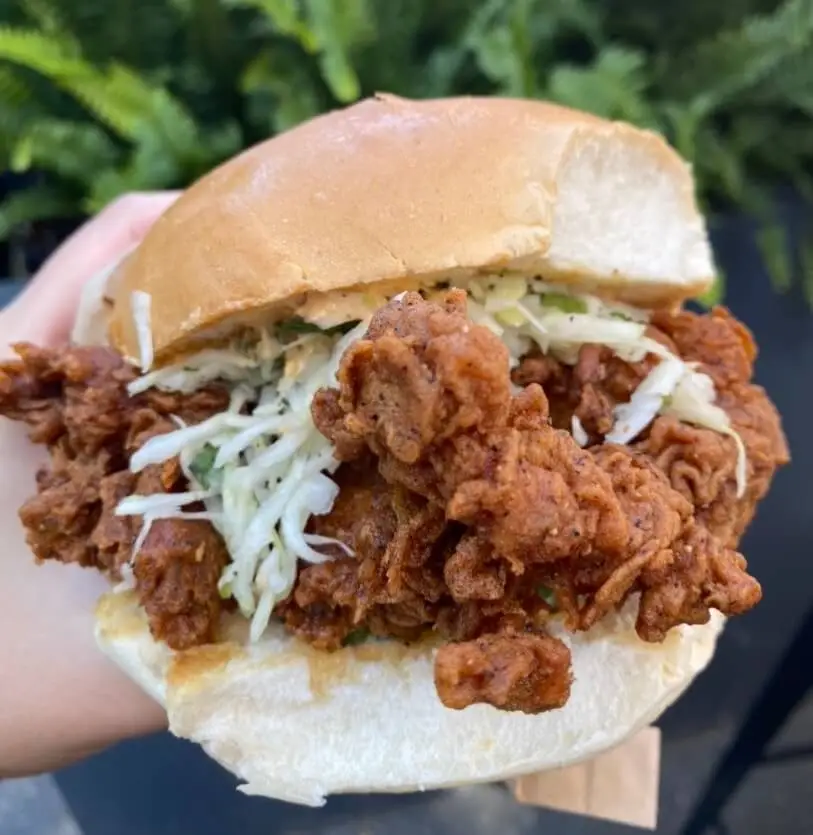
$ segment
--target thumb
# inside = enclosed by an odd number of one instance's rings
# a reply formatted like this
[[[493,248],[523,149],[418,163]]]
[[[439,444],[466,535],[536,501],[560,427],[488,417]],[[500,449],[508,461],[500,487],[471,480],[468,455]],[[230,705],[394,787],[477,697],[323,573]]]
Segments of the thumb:
[[[68,340],[84,285],[97,274],[114,265],[145,237],[150,228],[177,198],[180,192],[135,193],[122,196],[110,204],[73,234],[52,254],[16,301],[3,313],[0,322],[4,342],[26,340],[45,345],[57,344]]]

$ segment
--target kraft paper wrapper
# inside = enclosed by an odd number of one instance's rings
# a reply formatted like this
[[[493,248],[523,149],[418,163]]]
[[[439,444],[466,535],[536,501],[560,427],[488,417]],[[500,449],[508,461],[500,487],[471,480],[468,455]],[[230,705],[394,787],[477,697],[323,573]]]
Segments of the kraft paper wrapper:
[[[651,830],[656,829],[657,823],[661,736],[658,728],[647,728],[617,747],[589,761],[565,768],[525,776],[512,781],[511,785],[515,799],[521,803],[605,819]]]

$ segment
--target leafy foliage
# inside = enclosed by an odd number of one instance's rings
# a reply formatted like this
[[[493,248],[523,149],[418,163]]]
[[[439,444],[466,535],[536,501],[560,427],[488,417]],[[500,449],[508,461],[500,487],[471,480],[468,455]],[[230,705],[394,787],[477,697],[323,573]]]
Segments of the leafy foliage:
[[[0,0],[0,164],[7,170],[36,173],[29,191],[15,192],[0,204],[0,238],[33,219],[90,213],[124,190],[181,187],[241,148],[314,115],[382,89],[417,98],[465,93],[545,98],[661,131],[695,166],[702,201],[710,209],[736,204],[762,218],[761,247],[780,290],[790,286],[794,264],[812,261],[813,244],[792,253],[774,215],[772,191],[776,183],[788,181],[813,200],[813,0],[732,0],[711,5],[702,0],[670,4],[639,0],[116,0]]]

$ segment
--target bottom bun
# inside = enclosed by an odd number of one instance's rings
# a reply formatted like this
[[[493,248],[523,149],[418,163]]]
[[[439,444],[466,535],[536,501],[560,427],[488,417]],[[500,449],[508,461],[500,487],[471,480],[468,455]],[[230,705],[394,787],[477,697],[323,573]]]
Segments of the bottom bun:
[[[656,719],[686,688],[711,659],[724,618],[715,611],[708,625],[675,627],[662,644],[647,644],[638,638],[633,628],[636,600],[588,632],[571,636],[555,623],[550,631],[565,641],[572,650],[574,679],[571,698],[564,708],[537,716],[504,712],[480,704],[458,712],[442,707],[433,683],[433,644],[405,646],[390,642],[372,642],[330,653],[316,651],[272,624],[259,644],[248,645],[246,623],[235,616],[226,622],[220,643],[175,653],[153,640],[132,591],[107,594],[98,604],[96,637],[101,648],[166,709],[172,733],[200,744],[208,754],[243,781],[242,792],[308,805],[321,805],[330,794],[357,792],[404,792],[492,781],[576,763],[614,746]]]

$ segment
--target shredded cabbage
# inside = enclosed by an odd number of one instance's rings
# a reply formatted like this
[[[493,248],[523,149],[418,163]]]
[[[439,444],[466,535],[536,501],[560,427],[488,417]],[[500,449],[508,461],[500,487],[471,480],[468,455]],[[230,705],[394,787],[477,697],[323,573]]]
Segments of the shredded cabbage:
[[[362,323],[346,334],[307,333],[285,342],[275,332],[263,331],[253,340],[241,339],[222,349],[208,348],[175,364],[147,373],[130,384],[133,395],[151,387],[188,392],[216,379],[233,385],[228,410],[190,427],[179,421],[177,430],[150,439],[131,457],[130,468],[134,473],[177,456],[190,485],[188,493],[125,497],[116,508],[117,515],[142,516],[142,526],[133,551],[134,557],[143,545],[154,521],[163,518],[206,519],[223,535],[232,560],[218,581],[222,597],[234,597],[242,613],[251,620],[251,637],[261,636],[275,604],[289,593],[295,579],[297,559],[318,563],[328,558],[323,549],[337,546],[347,553],[347,546],[328,538],[304,534],[309,516],[329,512],[339,489],[329,475],[338,467],[329,442],[315,429],[310,412],[311,401],[317,389],[334,384],[339,362],[348,345],[363,334],[367,325]],[[190,505],[201,503],[206,510],[186,510]]]
[[[571,420],[571,432],[576,443],[581,447],[587,446],[589,442],[589,437],[579,417],[574,414]]]
[[[714,384],[709,376],[689,368],[679,381],[663,411],[681,421],[710,429],[731,437],[736,444],[738,456],[735,474],[738,499],[744,495],[747,484],[747,453],[741,437],[731,426],[727,413],[714,403],[715,397]]]
[[[131,295],[131,307],[139,348],[139,361],[142,372],[149,372],[154,360],[154,349],[152,337],[151,316],[151,296],[143,291],[134,291]]]
[[[331,477],[338,465],[329,442],[315,429],[309,408],[317,389],[335,384],[339,363],[347,347],[364,334],[370,314],[385,301],[371,294],[346,292],[329,304],[313,302],[306,315],[222,348],[208,348],[167,367],[153,370],[148,295],[133,296],[132,306],[139,338],[143,375],[128,386],[132,395],[152,388],[189,392],[216,380],[232,387],[228,409],[199,424],[188,427],[176,419],[177,430],[151,439],[130,458],[134,473],[177,456],[191,487],[187,493],[125,498],[115,512],[143,518],[133,554],[139,553],[155,520],[169,518],[206,519],[222,534],[231,557],[217,584],[222,598],[234,598],[241,612],[251,621],[250,635],[256,641],[266,628],[274,606],[289,594],[295,581],[298,559],[317,564],[336,552],[353,553],[339,540],[304,533],[310,515],[329,513],[339,489]],[[637,361],[650,354],[661,358],[627,403],[617,406],[614,425],[604,441],[630,443],[659,414],[673,414],[679,419],[732,436],[739,452],[736,473],[738,496],[745,490],[746,452],[726,413],[716,404],[713,382],[646,335],[647,312],[534,280],[505,276],[473,280],[468,286],[470,319],[497,334],[508,348],[513,365],[534,346],[566,363],[575,363],[581,346],[588,343],[606,345],[625,360]],[[590,437],[575,415],[570,428],[578,445],[587,446]],[[204,510],[186,510],[191,504],[203,505]]]
[[[118,593],[135,589],[136,585],[133,569],[131,565],[126,563],[121,566],[120,570],[121,578],[120,582],[113,586],[113,592]]]
[[[671,397],[686,370],[685,364],[678,358],[670,357],[657,364],[632,394],[630,401],[616,406],[614,412],[615,423],[612,429],[605,437],[606,443],[627,444],[637,436],[652,422],[662,409],[667,398]]]

